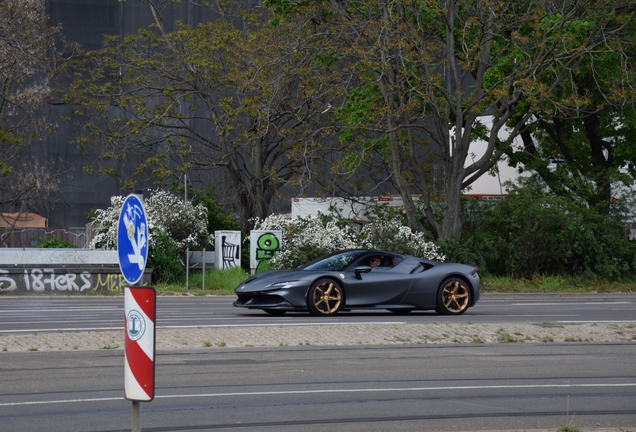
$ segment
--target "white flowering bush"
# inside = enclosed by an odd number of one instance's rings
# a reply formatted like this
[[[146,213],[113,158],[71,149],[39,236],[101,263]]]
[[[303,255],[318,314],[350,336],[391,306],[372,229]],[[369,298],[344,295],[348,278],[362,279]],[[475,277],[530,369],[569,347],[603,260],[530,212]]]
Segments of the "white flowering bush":
[[[361,248],[380,249],[417,256],[424,258],[443,261],[444,257],[434,243],[426,241],[424,233],[414,233],[400,222],[399,218],[388,218],[386,213],[370,215],[371,220],[361,228],[352,221],[343,218],[333,213],[329,215],[320,214],[316,217],[299,218],[292,221],[284,219],[281,215],[273,215],[263,220],[256,220],[254,229],[261,230],[283,230],[283,239],[280,253],[269,262],[276,268],[293,268],[312,260],[322,255],[339,250]]]
[[[408,226],[402,225],[399,221],[395,220],[388,221],[384,220],[377,220],[364,226],[360,232],[360,236],[362,247],[386,250],[403,253],[432,260],[443,261],[444,257],[435,243],[426,240],[425,233],[421,232],[414,233]]]
[[[273,215],[263,220],[255,220],[255,230],[283,230],[283,239],[280,253],[269,262],[276,268],[291,268],[296,267],[317,257],[333,251],[358,247],[355,230],[345,224],[339,223],[334,217],[322,215],[315,217],[300,218],[293,221],[288,221],[278,215]]]
[[[89,246],[91,249],[100,248],[109,250],[117,248],[117,238],[118,220],[125,198],[122,196],[113,196],[111,199],[111,206],[106,209],[96,209],[93,221],[93,229],[95,234]]]
[[[182,257],[186,248],[195,249],[205,248],[212,249],[213,239],[207,231],[207,209],[201,205],[193,206],[191,202],[185,202],[178,197],[162,190],[150,190],[150,196],[143,202],[148,225],[149,243],[149,254],[148,265],[154,269],[153,275],[157,280],[168,281],[173,281],[178,279],[183,271]],[[125,197],[121,196],[113,196],[111,200],[111,205],[108,209],[97,209],[93,224],[96,234],[90,244],[90,248],[117,249],[117,232],[119,216]]]

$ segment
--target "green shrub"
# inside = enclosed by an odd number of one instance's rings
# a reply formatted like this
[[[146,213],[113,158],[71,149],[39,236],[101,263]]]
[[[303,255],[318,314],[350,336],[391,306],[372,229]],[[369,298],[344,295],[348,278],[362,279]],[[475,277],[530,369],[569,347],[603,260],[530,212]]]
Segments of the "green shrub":
[[[74,244],[56,237],[47,237],[49,238],[39,237],[39,243],[34,247],[39,248],[75,248]]]
[[[531,279],[537,275],[557,276],[562,275],[613,280],[634,276],[636,265],[636,245],[627,238],[625,224],[620,218],[603,215],[566,196],[557,196],[547,192],[541,183],[531,178],[512,188],[507,198],[495,205],[486,207],[464,223],[463,231],[460,239],[443,241],[440,246],[450,260],[471,260],[485,272],[494,275]]]
[[[214,231],[227,230],[239,230],[240,228],[237,222],[237,218],[235,214],[224,210],[220,203],[216,200],[213,187],[210,187],[202,191],[198,190],[192,190],[192,203],[195,207],[201,205],[207,209],[207,231],[212,235]]]
[[[177,244],[169,237],[167,233],[160,231],[155,234],[155,240],[153,246],[149,249],[149,253],[147,266],[153,269],[153,273],[152,278],[154,283],[160,282],[165,283],[170,283],[179,282],[185,278],[185,268],[181,259],[181,251]]]

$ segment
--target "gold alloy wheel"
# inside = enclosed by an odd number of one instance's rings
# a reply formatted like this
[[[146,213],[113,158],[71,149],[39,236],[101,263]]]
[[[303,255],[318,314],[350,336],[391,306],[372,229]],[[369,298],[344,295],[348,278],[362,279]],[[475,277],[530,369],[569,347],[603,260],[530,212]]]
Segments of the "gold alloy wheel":
[[[335,313],[339,310],[342,300],[342,295],[341,288],[336,283],[329,281],[323,281],[313,288],[313,303],[317,311],[323,314],[327,315]]]
[[[453,280],[444,286],[442,293],[442,302],[449,313],[457,314],[463,312],[468,307],[470,295],[469,290],[465,284],[458,280]]]

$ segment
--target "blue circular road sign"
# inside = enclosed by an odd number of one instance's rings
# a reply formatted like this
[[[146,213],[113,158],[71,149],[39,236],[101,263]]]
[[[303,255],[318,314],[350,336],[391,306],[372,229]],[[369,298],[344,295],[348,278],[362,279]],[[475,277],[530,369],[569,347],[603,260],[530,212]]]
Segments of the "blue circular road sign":
[[[142,278],[146,265],[148,253],[148,228],[145,211],[142,202],[138,196],[131,194],[125,200],[122,207],[119,218],[117,236],[117,247],[119,264],[123,277],[129,284],[134,285]]]

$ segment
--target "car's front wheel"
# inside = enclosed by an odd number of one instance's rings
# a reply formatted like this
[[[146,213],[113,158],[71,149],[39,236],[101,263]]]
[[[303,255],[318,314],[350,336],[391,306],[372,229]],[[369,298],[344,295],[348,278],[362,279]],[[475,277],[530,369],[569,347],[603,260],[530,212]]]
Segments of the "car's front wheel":
[[[318,280],[312,284],[307,297],[307,304],[309,312],[313,315],[318,316],[333,315],[342,309],[344,302],[344,296],[342,288],[337,282],[331,279],[326,278]]]
[[[437,298],[436,312],[443,315],[461,315],[468,309],[471,298],[471,292],[465,281],[459,278],[449,278],[442,282],[438,291]]]

